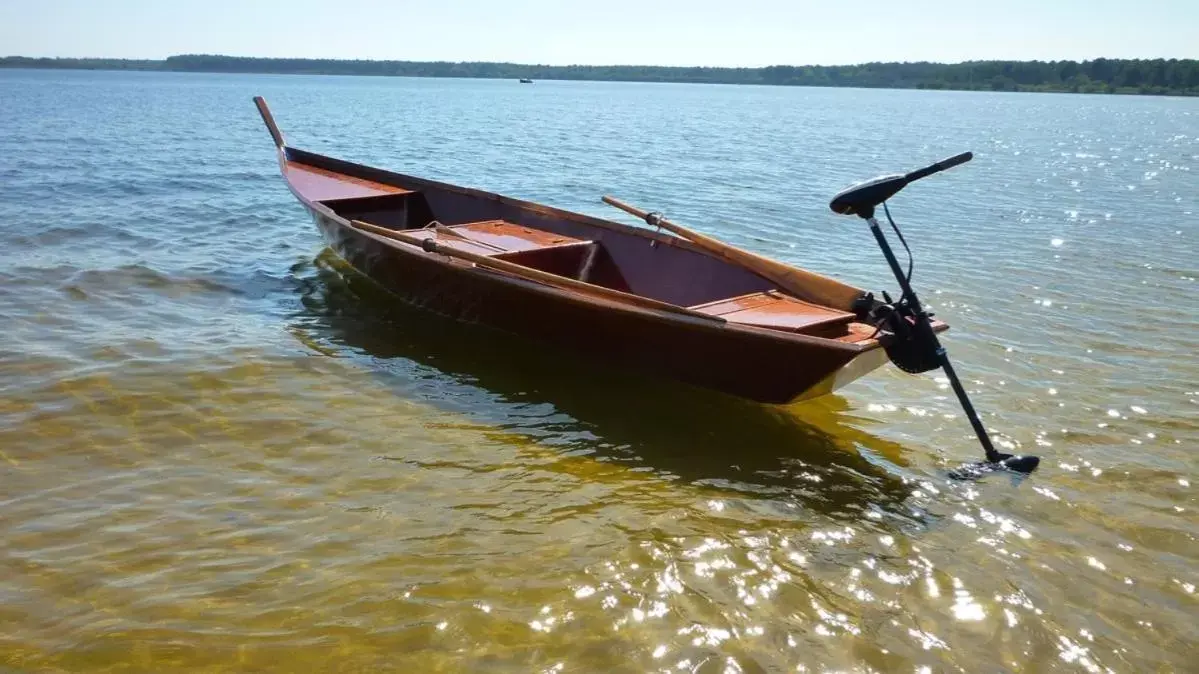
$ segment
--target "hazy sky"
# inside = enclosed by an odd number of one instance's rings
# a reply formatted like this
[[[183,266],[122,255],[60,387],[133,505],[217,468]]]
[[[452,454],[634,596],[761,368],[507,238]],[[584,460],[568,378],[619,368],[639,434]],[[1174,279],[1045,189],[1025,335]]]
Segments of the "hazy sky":
[[[833,64],[883,61],[998,59],[1199,58],[1199,0],[906,0],[597,0],[324,0],[0,0],[0,55],[155,58],[186,52],[260,56],[417,60],[478,60],[540,63],[707,65]]]

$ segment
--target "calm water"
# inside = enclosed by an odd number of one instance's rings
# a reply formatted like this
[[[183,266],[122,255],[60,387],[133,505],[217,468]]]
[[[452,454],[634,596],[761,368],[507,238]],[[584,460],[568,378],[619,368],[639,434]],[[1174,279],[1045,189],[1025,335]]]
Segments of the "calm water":
[[[1190,671],[1199,652],[1196,486],[1199,475],[1199,262],[1199,99],[573,83],[0,71],[0,664],[13,671],[330,670],[460,671]],[[874,289],[894,287],[865,227],[827,212],[827,197],[849,182],[973,149],[976,161],[913,187],[890,204],[916,253],[915,284],[953,328],[946,340],[988,423],[1006,446],[1043,455],[1043,468],[1030,479],[949,483],[944,469],[979,453],[943,381],[883,369],[836,396],[779,411],[613,371],[477,330],[464,330],[404,309],[338,263],[278,177],[271,144],[250,99],[264,94],[292,145],[628,221],[598,200],[610,193],[736,243]]]

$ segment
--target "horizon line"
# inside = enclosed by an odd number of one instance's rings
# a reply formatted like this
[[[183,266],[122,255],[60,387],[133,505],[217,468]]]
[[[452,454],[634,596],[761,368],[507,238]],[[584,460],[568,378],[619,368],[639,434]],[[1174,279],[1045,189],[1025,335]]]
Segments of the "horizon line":
[[[213,57],[265,61],[359,62],[366,63],[447,64],[485,64],[556,68],[580,67],[599,68],[611,67],[634,68],[732,70],[757,70],[774,67],[807,68],[829,68],[874,65],[959,65],[997,63],[1070,63],[1085,64],[1101,60],[1112,62],[1158,61],[1171,62],[1199,61],[1199,58],[1159,57],[1117,58],[1100,56],[1084,59],[1023,59],[1007,58],[969,59],[957,61],[899,60],[884,61],[880,60],[838,63],[805,63],[801,64],[777,63],[765,65],[657,65],[650,63],[540,63],[498,60],[455,60],[441,59],[427,60],[391,58],[387,59],[342,57],[332,58],[276,56],[253,56],[229,54],[196,52],[174,53],[162,58],[137,58],[90,56],[27,56],[19,54],[0,55],[0,60],[15,59],[132,62],[165,62],[173,58],[190,57]]]

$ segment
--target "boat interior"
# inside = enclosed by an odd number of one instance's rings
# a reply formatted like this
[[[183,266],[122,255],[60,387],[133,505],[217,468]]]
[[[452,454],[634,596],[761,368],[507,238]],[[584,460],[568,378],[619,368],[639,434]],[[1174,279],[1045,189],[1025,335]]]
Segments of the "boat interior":
[[[771,281],[747,269],[691,247],[675,244],[677,239],[593,224],[586,218],[566,218],[556,213],[469,190],[457,190],[427,181],[404,177],[288,147],[284,170],[290,185],[308,201],[321,204],[346,220],[356,220],[419,237],[436,239],[439,245],[488,256],[584,282],[669,303],[718,317],[728,322],[849,342],[868,340],[875,332],[874,326],[859,322],[851,311],[809,302],[781,291]]]

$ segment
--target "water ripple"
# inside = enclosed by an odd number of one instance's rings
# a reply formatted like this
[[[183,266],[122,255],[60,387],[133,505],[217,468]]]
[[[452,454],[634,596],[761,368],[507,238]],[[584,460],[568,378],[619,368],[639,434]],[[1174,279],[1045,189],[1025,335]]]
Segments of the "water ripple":
[[[0,310],[6,333],[0,352],[0,664],[19,670],[131,670],[844,671],[1046,670],[1181,671],[1194,659],[1196,465],[1199,323],[1187,310],[1194,293],[1199,133],[1194,101],[1156,98],[546,82],[530,87],[486,81],[0,71],[0,213]],[[1045,457],[1034,477],[950,484],[943,471],[978,452],[944,378],[881,370],[837,396],[782,410],[750,405],[605,367],[407,310],[331,256],[278,177],[271,146],[249,97],[265,94],[293,145],[622,220],[598,200],[609,193],[749,248],[872,288],[892,286],[867,232],[828,213],[827,198],[847,183],[971,148],[975,162],[907,190],[890,205],[916,255],[915,284],[952,328],[945,341],[999,445]]]

